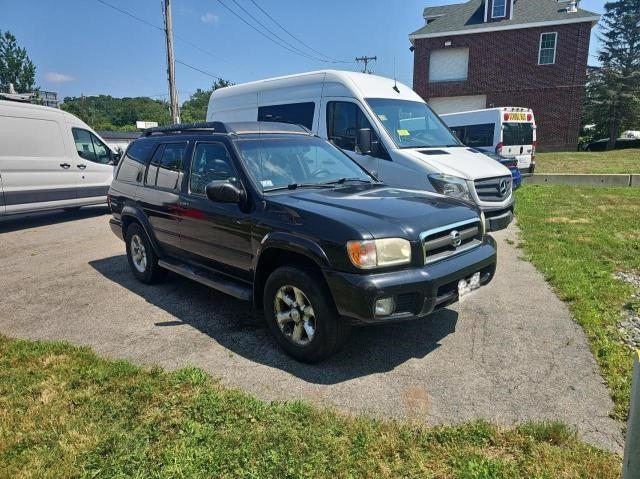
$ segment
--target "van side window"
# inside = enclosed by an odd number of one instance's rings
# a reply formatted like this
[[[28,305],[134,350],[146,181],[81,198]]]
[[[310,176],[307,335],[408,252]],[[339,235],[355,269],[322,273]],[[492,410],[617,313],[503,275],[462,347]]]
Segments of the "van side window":
[[[471,147],[489,147],[493,146],[495,128],[495,124],[491,123],[486,124],[482,124],[461,126],[451,127],[451,130],[455,132],[456,136],[461,140],[464,145]]]
[[[298,124],[303,126],[310,130],[313,128],[313,121],[315,109],[315,102],[306,102],[304,103],[274,105],[259,107],[258,112],[258,121],[279,122]]]
[[[159,188],[179,191],[183,174],[184,155],[187,148],[187,142],[180,143],[167,143],[159,146],[153,156],[146,175],[145,183],[150,186],[155,186]]]
[[[327,103],[327,129],[328,139],[333,143],[340,148],[358,153],[356,146],[356,136],[358,129],[367,128],[371,129],[373,142],[378,140],[375,131],[366,117],[357,104],[350,102],[336,102]]]
[[[89,131],[77,128],[72,128],[72,131],[78,155],[82,158],[89,161],[102,164],[109,164],[112,160],[110,149],[100,140],[93,134]]]
[[[198,143],[193,154],[190,181],[190,189],[192,194],[196,194],[205,195],[206,186],[213,181],[220,180],[226,180],[237,176],[230,156],[224,144],[220,143]]]
[[[126,182],[137,183],[141,181],[144,170],[156,145],[155,141],[147,140],[136,140],[129,145],[122,159],[119,163],[118,171],[116,176],[117,180]]]

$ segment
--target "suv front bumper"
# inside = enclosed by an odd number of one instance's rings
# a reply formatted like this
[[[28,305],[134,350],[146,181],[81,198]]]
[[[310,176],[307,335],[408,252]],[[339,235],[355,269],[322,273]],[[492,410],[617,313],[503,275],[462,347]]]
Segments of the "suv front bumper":
[[[492,237],[487,236],[482,245],[461,254],[421,267],[381,273],[365,274],[346,273],[332,270],[324,270],[324,275],[331,291],[339,314],[358,323],[373,324],[420,318],[458,301],[458,282],[462,279],[466,279],[479,272],[481,285],[488,284],[494,276],[496,265],[496,244]],[[376,317],[373,310],[377,299],[393,296],[396,306],[394,313],[388,316]]]

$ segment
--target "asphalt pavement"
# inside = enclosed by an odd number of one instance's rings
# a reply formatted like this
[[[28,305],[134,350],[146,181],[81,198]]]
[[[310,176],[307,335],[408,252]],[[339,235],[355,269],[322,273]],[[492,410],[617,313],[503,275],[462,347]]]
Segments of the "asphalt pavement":
[[[196,364],[229,386],[240,388],[266,400],[304,399],[348,413],[398,418],[430,424],[455,423],[480,418],[507,425],[533,419],[559,419],[576,427],[582,438],[594,444],[618,452],[623,449],[622,424],[608,417],[613,405],[581,329],[571,318],[570,313],[531,264],[519,258],[516,226],[493,235],[499,242],[499,265],[494,281],[457,304],[421,321],[355,329],[343,352],[318,365],[305,365],[292,360],[281,351],[269,333],[260,314],[242,302],[173,274],[161,285],[148,286],[138,283],[129,271],[123,243],[110,232],[105,207],[50,213],[0,220],[0,333],[15,337],[38,339],[60,339],[91,347],[101,355],[170,368]]]

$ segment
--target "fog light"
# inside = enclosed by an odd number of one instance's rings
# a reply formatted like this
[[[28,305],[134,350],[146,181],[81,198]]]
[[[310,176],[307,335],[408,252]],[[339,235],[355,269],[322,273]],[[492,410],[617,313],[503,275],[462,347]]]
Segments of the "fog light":
[[[376,301],[375,306],[375,316],[388,316],[392,314],[395,308],[395,302],[393,297],[387,297],[385,298],[381,298]]]

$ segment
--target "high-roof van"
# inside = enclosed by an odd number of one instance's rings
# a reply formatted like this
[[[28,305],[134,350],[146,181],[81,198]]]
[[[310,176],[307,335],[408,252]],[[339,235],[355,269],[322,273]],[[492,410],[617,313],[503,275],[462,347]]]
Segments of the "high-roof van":
[[[207,113],[207,121],[273,121],[300,124],[319,136],[329,140],[344,151],[370,172],[389,185],[434,191],[477,204],[485,213],[488,228],[493,231],[507,227],[513,217],[512,175],[507,168],[473,148],[465,147],[430,108],[420,96],[407,86],[394,80],[374,75],[332,70],[325,70],[264,80],[222,88],[212,92]]]
[[[108,190],[113,178],[114,167],[119,158],[89,126],[70,113],[54,108],[18,102],[0,100],[0,215],[54,209],[75,209],[83,206],[106,203]]]
[[[535,173],[536,127],[535,118],[532,110],[528,108],[510,107],[501,107],[446,114],[441,115],[442,119],[465,145],[517,160],[520,173]]]

